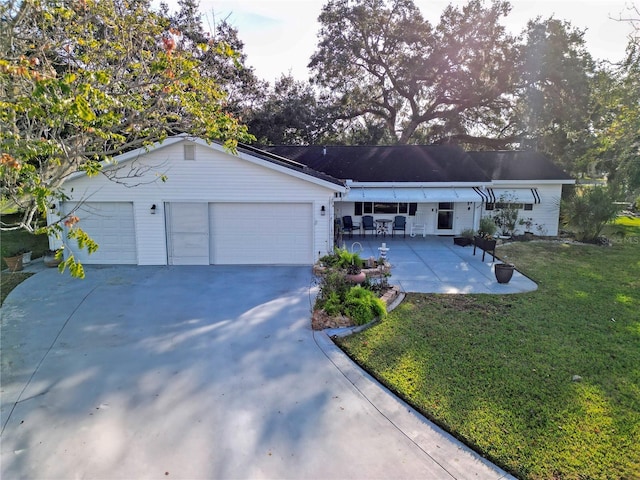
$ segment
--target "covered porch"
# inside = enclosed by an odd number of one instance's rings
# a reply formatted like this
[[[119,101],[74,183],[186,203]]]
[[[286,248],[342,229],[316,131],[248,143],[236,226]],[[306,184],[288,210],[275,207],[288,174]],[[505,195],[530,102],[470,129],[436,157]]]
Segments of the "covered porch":
[[[473,293],[500,294],[522,293],[537,290],[537,284],[516,270],[509,284],[498,284],[493,271],[494,265],[492,257],[488,253],[483,263],[481,249],[473,256],[473,246],[461,247],[453,244],[452,237],[448,237],[429,235],[425,237],[417,236],[413,238],[369,236],[361,238],[357,235],[350,239],[345,237],[341,245],[352,251],[359,251],[361,258],[379,257],[381,253],[378,249],[384,242],[389,249],[387,257],[392,266],[390,283],[400,286],[404,292],[427,293],[469,294]],[[495,263],[502,263],[497,257]]]

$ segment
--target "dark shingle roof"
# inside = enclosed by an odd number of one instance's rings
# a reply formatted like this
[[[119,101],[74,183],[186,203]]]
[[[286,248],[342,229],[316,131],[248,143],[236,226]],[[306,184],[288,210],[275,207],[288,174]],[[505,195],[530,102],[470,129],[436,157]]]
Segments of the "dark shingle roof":
[[[390,146],[262,146],[261,149],[306,165],[312,169],[340,179],[362,182],[486,182],[491,180],[487,175],[463,149],[457,146],[411,145],[395,145]]]
[[[285,167],[340,186],[344,186],[344,182],[340,179],[322,171],[317,170],[309,166],[290,157],[283,156],[275,152],[272,152],[266,149],[243,144],[238,144],[237,150],[262,159],[271,163]]]
[[[494,180],[572,180],[570,176],[545,156],[537,152],[531,151],[476,151],[468,153],[490,178]]]
[[[305,165],[314,171],[318,171],[335,178],[360,182],[442,182],[446,183],[461,182],[483,183],[493,180],[571,180],[570,176],[544,155],[531,151],[483,151],[465,152],[461,147],[450,145],[396,145],[387,146],[265,146],[260,149]]]

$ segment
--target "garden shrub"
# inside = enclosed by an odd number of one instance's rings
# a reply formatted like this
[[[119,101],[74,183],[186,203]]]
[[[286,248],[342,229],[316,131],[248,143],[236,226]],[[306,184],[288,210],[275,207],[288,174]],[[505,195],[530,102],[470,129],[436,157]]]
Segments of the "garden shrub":
[[[331,291],[323,304],[323,308],[329,316],[336,316],[342,313],[343,302],[341,296],[335,291]]]
[[[362,325],[371,321],[376,317],[386,315],[386,309],[384,304],[372,291],[365,289],[360,286],[354,286],[348,291],[344,300],[344,314],[350,318],[358,325]]]
[[[610,185],[605,187],[577,187],[569,198],[562,202],[561,218],[564,226],[573,232],[577,241],[590,242],[595,242],[600,235],[605,225],[615,219],[620,209],[619,205],[614,202],[618,197],[618,191]]]

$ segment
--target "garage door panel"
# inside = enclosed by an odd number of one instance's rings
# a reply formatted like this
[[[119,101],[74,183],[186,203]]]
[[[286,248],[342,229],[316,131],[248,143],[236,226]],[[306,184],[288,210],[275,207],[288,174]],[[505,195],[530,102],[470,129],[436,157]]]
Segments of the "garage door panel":
[[[80,204],[67,202],[63,206],[63,212],[68,213],[74,212],[80,219],[78,226],[84,230],[99,246],[98,250],[90,256],[85,249],[80,250],[75,243],[70,247],[75,256],[81,263],[90,264],[137,264],[135,229],[133,210],[133,204],[129,202],[88,202]]]
[[[211,264],[284,264],[303,265],[312,263],[313,239],[312,204],[295,204],[273,203],[263,204],[216,203],[210,205],[211,245]]]
[[[167,220],[167,230],[169,249],[169,263],[175,265],[209,265],[209,232],[208,203],[179,203],[175,202],[166,204]]]

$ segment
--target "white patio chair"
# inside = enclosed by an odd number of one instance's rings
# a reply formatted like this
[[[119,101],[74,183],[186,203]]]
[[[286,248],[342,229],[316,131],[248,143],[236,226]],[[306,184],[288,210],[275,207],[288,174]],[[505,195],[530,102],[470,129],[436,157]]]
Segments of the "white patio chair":
[[[414,218],[411,227],[410,233],[410,237],[415,237],[417,233],[422,233],[423,238],[426,237],[426,217],[418,213]]]

